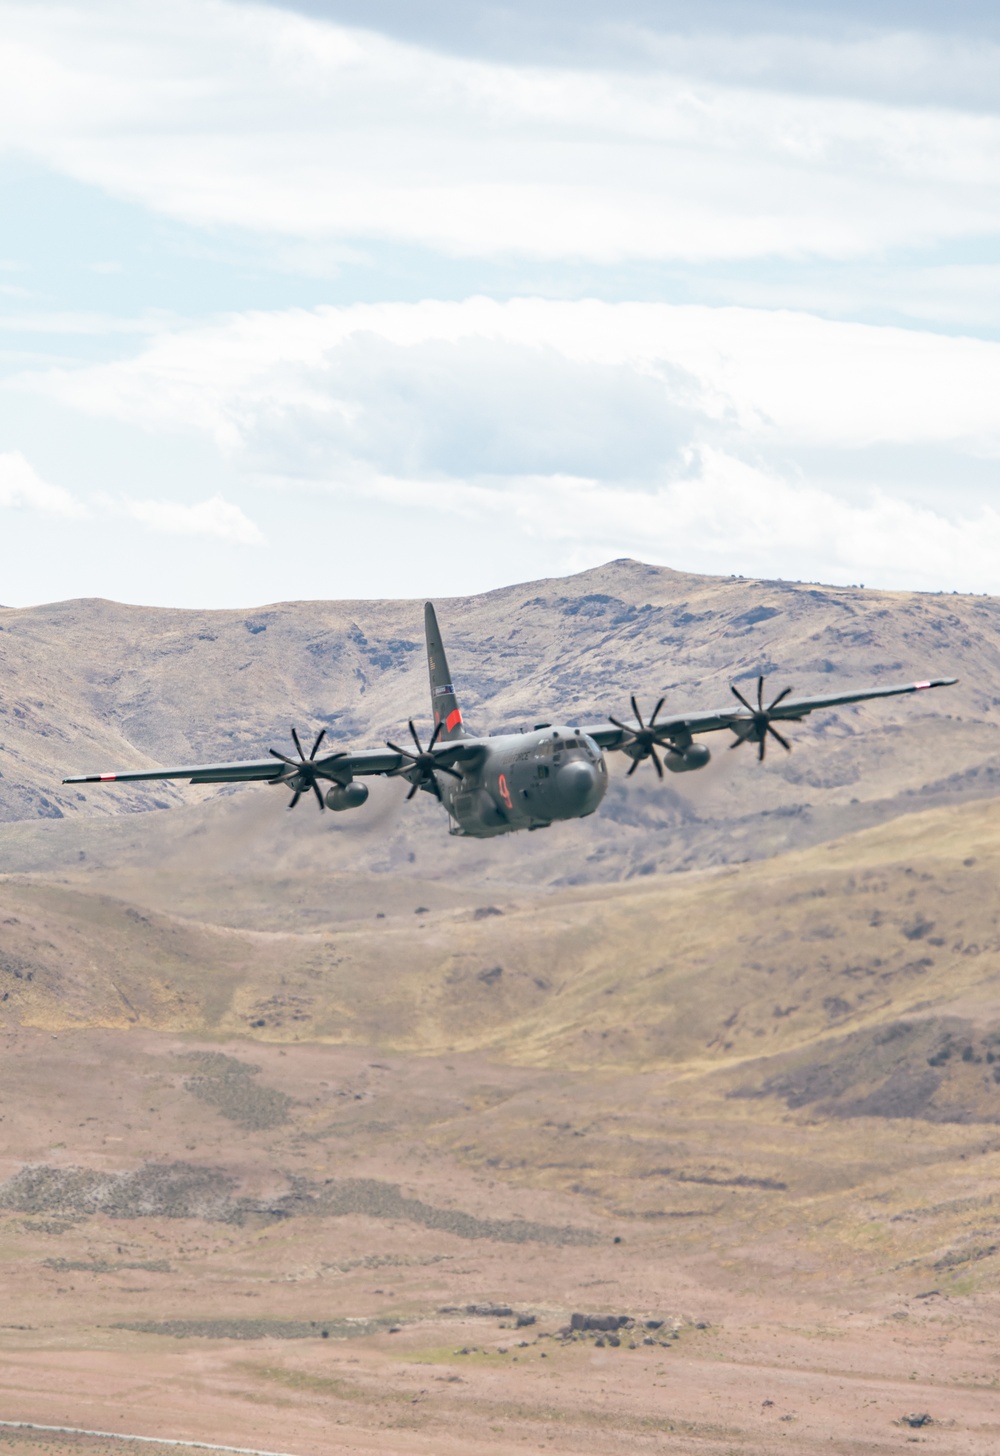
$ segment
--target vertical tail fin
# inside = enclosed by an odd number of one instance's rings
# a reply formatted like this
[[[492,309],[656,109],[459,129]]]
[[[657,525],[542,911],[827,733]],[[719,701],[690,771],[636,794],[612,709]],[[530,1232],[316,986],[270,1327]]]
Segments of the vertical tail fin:
[[[467,737],[451,680],[447,661],[433,604],[428,601],[425,605],[425,628],[432,710],[435,725],[440,722],[442,726],[439,742]]]

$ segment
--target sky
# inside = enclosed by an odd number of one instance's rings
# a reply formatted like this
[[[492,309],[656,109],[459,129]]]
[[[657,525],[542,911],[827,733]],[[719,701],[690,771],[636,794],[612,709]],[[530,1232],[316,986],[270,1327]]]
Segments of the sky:
[[[178,607],[244,607],[277,600],[455,595],[580,570],[624,555],[689,571],[951,592],[1000,592],[1000,14],[984,3],[738,0],[288,0],[85,0],[0,2],[0,603],[17,606],[89,595]]]

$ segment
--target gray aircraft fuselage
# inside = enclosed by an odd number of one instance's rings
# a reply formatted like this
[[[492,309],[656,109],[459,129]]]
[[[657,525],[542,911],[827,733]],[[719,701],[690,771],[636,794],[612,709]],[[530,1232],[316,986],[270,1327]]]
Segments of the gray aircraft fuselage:
[[[593,739],[576,728],[549,726],[525,733],[463,739],[458,757],[449,760],[462,777],[461,782],[442,776],[439,781],[443,801],[453,822],[450,833],[474,837],[489,837],[521,829],[541,828],[554,821],[586,817],[597,809],[607,789],[608,773],[603,754]]]

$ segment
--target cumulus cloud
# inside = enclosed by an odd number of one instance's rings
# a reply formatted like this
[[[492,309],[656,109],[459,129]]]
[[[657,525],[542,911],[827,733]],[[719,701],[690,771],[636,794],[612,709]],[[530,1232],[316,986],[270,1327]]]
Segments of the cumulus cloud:
[[[19,385],[91,415],[103,416],[163,435],[190,432],[215,442],[232,472],[278,491],[328,496],[330,520],[340,511],[417,510],[428,532],[471,523],[484,540],[548,542],[563,569],[626,553],[709,571],[866,581],[873,585],[1000,587],[1000,523],[989,486],[1000,467],[1000,344],[760,310],[474,298],[462,303],[388,304],[240,316],[154,338],[131,360],[23,377]],[[200,528],[250,543],[257,529],[222,501],[197,507],[131,506],[130,514],[162,529]],[[932,508],[913,487],[913,462],[932,455],[941,481]]]
[[[70,492],[43,479],[19,451],[0,453],[0,507],[5,508],[37,511],[48,515],[66,517],[80,517],[87,514],[86,509]]]
[[[766,86],[703,75],[682,46],[644,72],[513,65],[451,55],[257,5],[239,6],[220,0],[178,0],[170,7],[134,0],[75,6],[0,3],[0,144],[121,197],[197,225],[232,225],[296,239],[389,240],[477,258],[513,255],[606,262],[651,258],[855,257],[874,250],[997,233],[1000,117],[941,107],[802,93],[794,64]],[[893,46],[878,61],[891,74]]]
[[[122,500],[117,507],[121,513],[143,524],[155,532],[170,535],[211,537],[243,545],[258,545],[264,543],[264,536],[255,523],[247,517],[240,507],[217,495],[209,499],[192,504],[166,500]]]
[[[943,512],[875,490],[863,500],[850,500],[706,446],[691,453],[684,477],[646,488],[625,485],[610,492],[600,480],[557,476],[505,482],[501,489],[458,482],[443,496],[428,485],[423,497],[429,509],[461,514],[497,529],[510,529],[512,521],[527,539],[558,543],[565,569],[581,569],[597,560],[622,554],[683,565],[688,570],[841,582],[850,581],[884,588],[990,590],[1000,589],[1000,513],[989,505],[951,519]],[[388,505],[404,506],[413,495],[412,482],[380,478],[371,487]]]
[[[494,474],[599,474],[608,479],[649,475],[685,445],[702,439],[739,441],[741,448],[857,450],[876,444],[938,445],[990,459],[1000,453],[1000,343],[828,320],[804,314],[735,308],[474,298],[460,303],[383,304],[245,315],[159,336],[129,360],[24,376],[19,383],[82,410],[153,429],[205,432],[222,448],[268,471],[285,464],[316,477],[353,463],[391,473]]]
[[[46,482],[20,452],[0,453],[0,509],[34,511],[48,516],[77,519],[105,516],[132,519],[156,532],[169,535],[207,536],[243,545],[260,545],[265,539],[258,527],[236,504],[227,501],[220,495],[192,504],[180,502],[100,495],[85,503],[63,487]]]
[[[876,491],[854,502],[712,449],[694,452],[685,477],[648,488],[624,486],[610,492],[600,480],[565,477],[526,478],[491,484],[457,482],[444,493],[426,481],[419,497],[429,516],[437,513],[440,530],[458,518],[474,525],[481,536],[509,553],[528,543],[553,563],[552,572],[578,571],[608,558],[627,556],[679,566],[686,570],[824,582],[860,583],[885,589],[991,591],[1000,590],[1000,513],[988,506],[951,519],[940,511]],[[414,481],[382,478],[371,481],[370,494],[384,506],[402,511],[413,504]]]

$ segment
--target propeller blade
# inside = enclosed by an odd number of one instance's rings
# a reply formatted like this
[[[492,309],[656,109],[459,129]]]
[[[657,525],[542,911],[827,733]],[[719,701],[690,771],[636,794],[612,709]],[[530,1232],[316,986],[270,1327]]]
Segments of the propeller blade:
[[[300,765],[294,760],[281,753],[273,748],[269,748],[268,752],[277,759],[297,770]]]
[[[630,699],[634,714],[639,725],[640,729],[642,729],[646,726],[640,713],[635,696],[633,694]]]
[[[301,796],[301,790],[296,789],[288,806],[289,809],[294,809],[298,802]]]
[[[416,755],[409,751],[387,740],[385,745],[404,758],[412,761],[416,761]],[[401,766],[391,772],[398,772],[402,770]]]
[[[311,787],[316,797],[321,811],[325,810],[325,804],[322,792],[320,790],[315,780],[313,779]]]
[[[419,784],[413,784],[409,792],[406,797],[407,802],[411,800],[414,797],[418,790]]]
[[[619,720],[611,715],[609,715],[609,721],[615,726],[624,732],[628,733],[630,736],[634,736],[634,731]]]
[[[636,758],[627,772],[626,776],[630,776],[636,771],[642,759]]]
[[[768,707],[767,712],[771,713],[780,702],[791,693],[792,689],[791,687],[787,687],[775,697]]]
[[[763,694],[764,678],[762,675],[758,677],[757,686],[757,691],[758,709],[762,712],[764,711],[763,702]]]
[[[651,746],[649,752],[657,774],[661,782],[663,778],[663,769],[655,748]]]
[[[747,700],[740,691],[734,684],[730,684],[731,691],[738,700],[751,714],[755,711],[752,706]]]
[[[443,722],[439,719],[435,727],[428,745],[428,751],[433,749],[444,728]]]
[[[765,758],[767,735],[766,731],[761,734],[758,740],[758,761],[763,762]]]
[[[312,761],[315,757],[317,751],[323,739],[326,735],[326,729],[324,728],[320,730],[320,731],[314,743],[309,756],[309,761]]]
[[[419,753],[423,752],[420,741],[415,729],[413,721],[409,719],[409,729],[419,755]]]
[[[432,770],[427,781],[430,788],[440,803],[443,803],[441,791],[433,772]]]
[[[734,726],[733,730],[736,735],[735,741],[729,745],[730,749],[734,749],[751,740],[753,734],[752,725],[749,732],[741,732]]]
[[[665,697],[661,697],[654,709],[649,722],[649,727],[653,728],[660,710],[663,706],[665,701]]]
[[[791,743],[783,737],[784,736],[769,723],[767,731],[775,737],[786,751],[791,751],[792,747]]]
[[[305,756],[298,735],[294,726],[291,729],[291,735],[300,759],[305,762]]]

